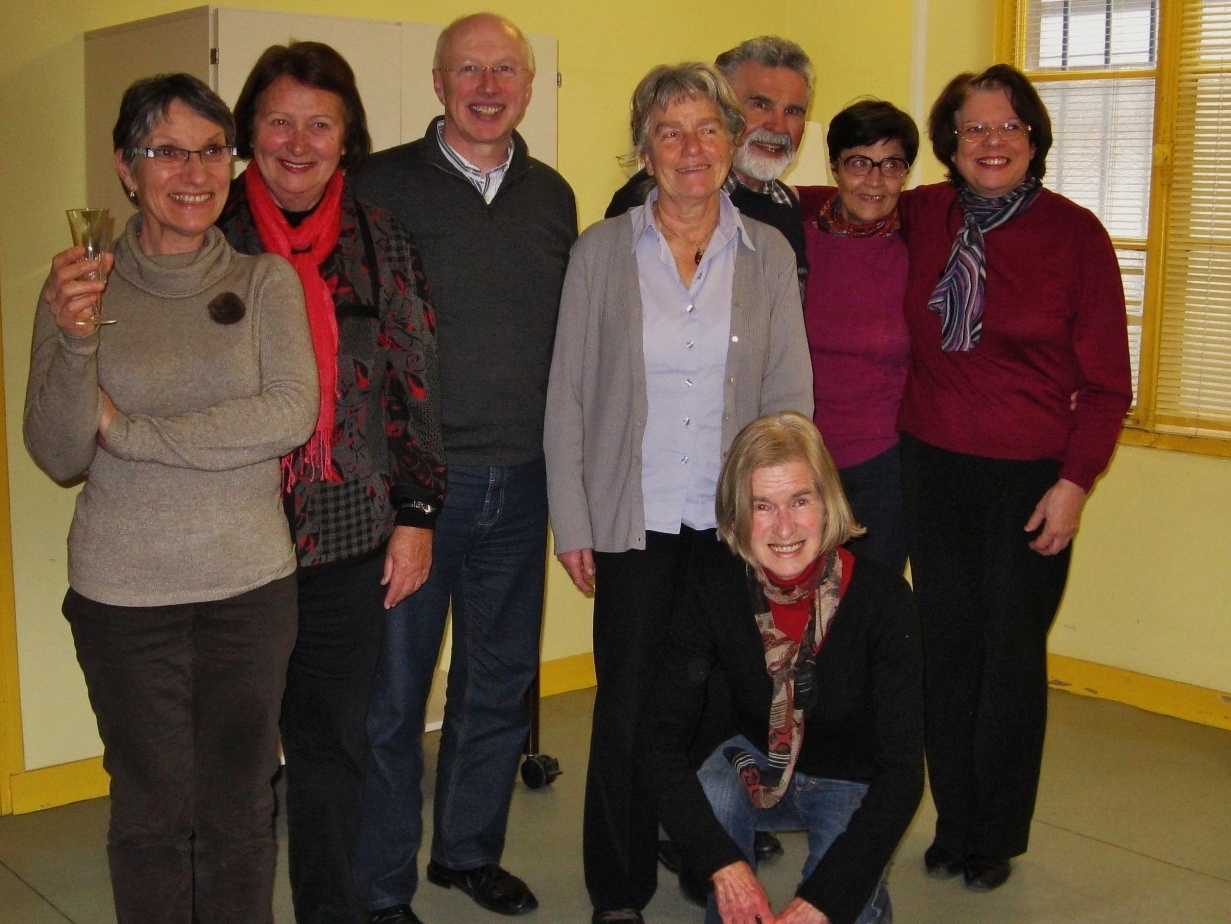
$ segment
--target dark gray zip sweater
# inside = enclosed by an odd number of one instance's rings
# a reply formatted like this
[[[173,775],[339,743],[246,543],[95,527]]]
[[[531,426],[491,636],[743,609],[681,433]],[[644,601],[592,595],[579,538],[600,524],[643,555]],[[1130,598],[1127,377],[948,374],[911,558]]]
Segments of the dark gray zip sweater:
[[[568,183],[550,167],[528,156],[526,144],[514,134],[515,151],[509,170],[491,204],[446,159],[438,144],[435,120],[422,139],[374,154],[348,179],[355,194],[389,211],[412,233],[420,251],[436,313],[441,386],[442,427],[447,463],[480,466],[513,465],[541,458],[545,399],[559,302],[570,248],[577,236],[576,201]]]

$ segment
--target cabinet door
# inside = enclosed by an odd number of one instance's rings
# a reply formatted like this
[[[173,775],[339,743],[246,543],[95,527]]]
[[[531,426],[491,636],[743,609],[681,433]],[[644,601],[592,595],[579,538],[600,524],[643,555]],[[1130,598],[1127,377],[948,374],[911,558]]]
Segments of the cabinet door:
[[[353,69],[366,113],[374,148],[378,150],[399,143],[403,135],[400,78],[400,24],[393,22],[304,15],[281,12],[216,8],[218,56],[215,89],[229,105],[234,106],[244,82],[260,54],[272,44],[285,44],[291,40],[318,41],[331,45],[345,57]]]

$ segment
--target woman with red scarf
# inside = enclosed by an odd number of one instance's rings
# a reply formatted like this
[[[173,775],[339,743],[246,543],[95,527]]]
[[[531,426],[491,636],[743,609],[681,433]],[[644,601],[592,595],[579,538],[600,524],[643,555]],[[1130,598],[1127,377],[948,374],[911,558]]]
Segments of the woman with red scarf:
[[[832,174],[838,187],[800,188],[810,272],[805,299],[805,319],[812,360],[815,404],[814,420],[836,462],[856,519],[868,532],[848,545],[852,551],[876,560],[900,573],[907,559],[899,445],[896,421],[906,379],[910,348],[903,306],[908,267],[907,248],[899,232],[898,199],[919,149],[919,132],[910,116],[886,101],[863,99],[845,108],[831,120],[826,137]]]
[[[812,422],[796,412],[787,412],[754,421],[735,438],[719,478],[716,506],[720,543],[695,547],[685,576],[682,600],[672,618],[649,733],[642,749],[643,768],[659,798],[660,818],[691,871],[713,883],[706,923],[869,924],[893,920],[885,882],[887,867],[920,802],[923,784],[923,728],[919,628],[906,580],[871,559],[855,557],[839,546],[860,533],[843,493],[835,465]],[[809,853],[794,897],[776,917],[755,871],[754,832],[806,829]]]
[[[384,613],[423,584],[431,566],[432,529],[444,495],[444,466],[436,391],[437,377],[434,320],[418,255],[408,233],[388,214],[355,199],[344,188],[343,174],[369,154],[371,143],[352,69],[334,49],[321,43],[299,42],[267,48],[253,68],[236,104],[237,148],[252,163],[234,184],[219,226],[240,253],[277,253],[291,262],[302,283],[320,383],[320,411],[311,440],[283,460],[284,490],[299,561],[299,633],[289,667],[280,723],[286,766],[289,860],[295,915],[299,921],[347,922],[361,919],[349,869],[358,829],[367,741],[365,723],[369,693],[383,638]]]

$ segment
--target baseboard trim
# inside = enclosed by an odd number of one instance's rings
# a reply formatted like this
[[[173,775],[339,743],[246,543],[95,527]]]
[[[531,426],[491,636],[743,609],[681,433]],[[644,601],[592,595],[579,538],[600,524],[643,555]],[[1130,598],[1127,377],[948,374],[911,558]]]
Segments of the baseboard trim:
[[[23,814],[107,795],[109,791],[110,777],[103,768],[101,756],[37,769],[12,775],[9,779],[13,814]],[[545,662],[541,665],[540,696],[549,696],[593,687],[596,683],[592,653],[585,653]]]
[[[1059,655],[1048,654],[1049,683],[1052,688],[1080,695],[1121,702],[1144,710],[1214,727],[1231,730],[1231,694],[1215,690]]]
[[[23,814],[107,795],[109,791],[110,777],[103,768],[101,756],[63,764],[50,766],[15,774],[10,777],[13,814]]]

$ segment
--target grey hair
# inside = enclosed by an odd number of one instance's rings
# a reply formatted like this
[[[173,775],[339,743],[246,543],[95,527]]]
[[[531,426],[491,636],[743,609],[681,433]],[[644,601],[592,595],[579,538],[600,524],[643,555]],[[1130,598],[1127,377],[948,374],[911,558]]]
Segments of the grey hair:
[[[735,71],[745,64],[752,63],[771,68],[780,67],[787,68],[801,75],[811,97],[815,81],[815,72],[812,62],[801,46],[782,37],[766,35],[747,40],[718,56],[714,63],[729,80],[733,79]]]
[[[671,105],[683,99],[703,97],[712,100],[718,108],[724,125],[734,145],[742,135],[745,127],[745,120],[738,100],[726,79],[714,66],[699,62],[684,62],[679,64],[655,66],[639,83],[632,96],[630,122],[633,152],[624,160],[631,166],[642,160],[648,151],[648,139],[650,123],[655,110],[665,110]]]
[[[171,103],[178,101],[198,115],[222,128],[227,145],[235,145],[236,125],[231,112],[224,101],[200,79],[187,73],[170,73],[139,79],[129,86],[122,97],[119,113],[112,132],[114,149],[123,151],[122,158],[131,165],[135,157],[135,149],[143,146],[156,127],[166,116]]]
[[[445,27],[438,37],[433,58],[433,69],[440,69],[444,53],[449,43],[461,28],[477,20],[492,19],[511,32],[522,47],[526,64],[532,77],[536,72],[535,58],[532,46],[522,30],[505,17],[489,12],[479,12],[458,18]]]

